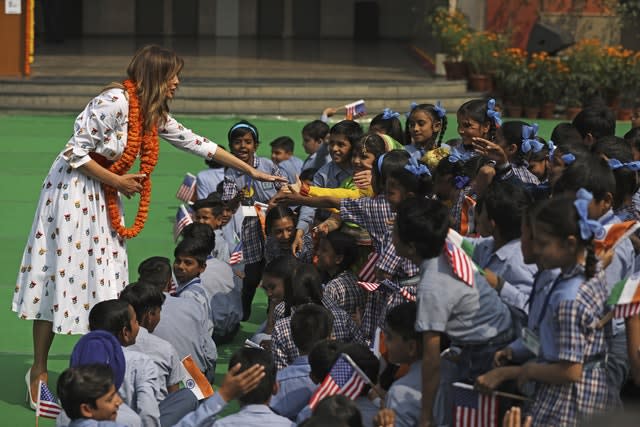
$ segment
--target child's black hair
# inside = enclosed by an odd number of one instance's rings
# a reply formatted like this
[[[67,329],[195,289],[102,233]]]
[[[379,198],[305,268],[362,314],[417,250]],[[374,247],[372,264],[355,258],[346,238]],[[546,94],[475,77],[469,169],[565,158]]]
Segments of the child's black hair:
[[[300,264],[300,261],[291,254],[281,255],[275,258],[266,265],[263,271],[263,274],[267,274],[281,279],[284,283],[292,277]]]
[[[156,308],[161,308],[165,300],[165,296],[162,291],[150,283],[140,282],[134,282],[127,285],[122,291],[119,297],[119,299],[128,303],[134,308],[138,322],[142,322],[144,315]]]
[[[400,239],[406,244],[413,244],[417,253],[421,258],[426,259],[434,258],[440,255],[449,229],[449,211],[444,204],[438,201],[422,198],[410,198],[401,202],[397,210],[397,217],[395,222]]]
[[[323,380],[330,371],[336,360],[339,354],[341,345],[336,340],[324,340],[315,344],[309,353],[308,357],[311,373],[316,380],[320,382]]]
[[[373,117],[369,125],[369,132],[375,132],[377,128],[383,133],[391,137],[403,145],[404,135],[401,123],[396,113],[394,116],[393,112],[385,110],[385,111]]]
[[[591,151],[596,154],[600,154],[605,156],[609,159],[616,159],[624,163],[629,162],[633,160],[633,156],[631,148],[629,144],[625,143],[624,139],[616,136],[608,136],[597,139],[591,148]]]
[[[614,136],[606,136],[598,139],[592,147],[593,153],[597,155],[603,155],[611,160],[615,159],[622,163],[629,163],[633,161],[633,155],[631,147],[621,138]],[[627,167],[620,167],[614,169],[612,168],[615,179],[616,186],[616,190],[613,196],[613,208],[618,209],[623,206],[625,199],[635,194],[638,189],[638,176],[637,172]]]
[[[213,215],[218,216],[222,214],[226,206],[227,202],[222,200],[221,194],[217,192],[211,192],[206,198],[197,200],[193,203],[192,208],[194,212],[204,208],[208,208],[212,210]]]
[[[376,158],[387,151],[385,142],[382,136],[374,132],[370,131],[362,136],[354,145],[352,149],[352,153],[364,154],[365,153],[373,154]]]
[[[564,241],[570,236],[574,236],[583,245],[587,251],[587,255],[585,265],[585,276],[589,279],[595,275],[598,261],[595,254],[593,239],[583,240],[581,236],[578,213],[574,205],[575,197],[565,195],[541,201],[531,212],[531,220],[535,228],[542,227],[543,231]]]
[[[294,343],[299,350],[300,354],[308,354],[315,344],[323,340],[330,338],[333,328],[333,316],[330,311],[318,304],[306,304],[297,307],[291,318],[291,334]]]
[[[584,108],[573,120],[573,124],[581,135],[583,139],[590,134],[595,139],[607,136],[615,135],[616,119],[614,112],[607,106],[603,103],[595,103]]]
[[[356,239],[352,236],[337,230],[329,232],[325,237],[321,238],[328,242],[337,256],[342,256],[342,261],[339,266],[341,272],[350,269],[356,261],[358,256],[358,248]]]
[[[636,127],[629,130],[624,136],[624,140],[633,148],[637,151],[640,151],[640,127]]]
[[[488,134],[486,139],[493,141],[495,140],[497,125],[496,121],[488,115],[488,101],[481,99],[473,99],[462,104],[459,108],[457,112],[458,115],[469,118],[481,124],[482,125],[489,124]]]
[[[407,118],[405,126],[405,145],[411,144],[411,133],[410,126],[411,116],[414,111],[423,111],[431,117],[432,123],[441,122],[441,129],[436,137],[435,143],[435,147],[441,147],[442,143],[447,128],[448,122],[446,114],[440,116],[435,105],[426,103],[424,104],[419,104],[412,107]],[[427,147],[427,149],[435,148],[433,147]]]
[[[563,122],[555,126],[551,134],[550,140],[552,140],[556,146],[561,145],[565,143],[572,144],[582,144],[582,137],[575,126],[571,123],[567,122]]]
[[[273,140],[270,144],[272,150],[277,149],[281,149],[288,153],[294,153],[294,143],[293,139],[287,136],[282,136]]]
[[[204,160],[205,163],[209,168],[214,169],[220,169],[225,167],[225,166],[219,163],[212,157],[213,158],[208,158]],[[219,146],[215,150],[220,149],[224,151],[226,151],[226,149],[221,145],[217,145]]]
[[[563,170],[562,174],[553,187],[553,195],[574,194],[581,188],[591,192],[595,201],[602,201],[609,192],[613,196],[616,192],[616,183],[614,175],[609,166],[607,161],[600,157],[592,154],[591,155],[579,161],[574,162]]]
[[[480,197],[476,205],[477,212],[486,211],[489,219],[495,222],[501,236],[506,242],[520,238],[522,218],[532,201],[528,192],[521,186],[505,181],[493,181],[488,187],[484,195]]]
[[[129,310],[129,303],[123,300],[115,299],[102,301],[93,306],[89,314],[89,328],[91,331],[98,330],[104,330],[113,334],[114,336],[119,337],[123,329],[130,330],[131,322],[131,318]]]
[[[404,167],[391,170],[388,176],[394,180],[407,192],[413,193],[416,197],[420,197],[429,195],[432,193],[433,183],[431,174],[429,171],[427,166],[420,161],[416,161],[419,166],[424,166],[424,171],[415,173]]]
[[[190,248],[191,251],[196,251],[205,253],[205,260],[207,255],[210,254],[215,248],[215,231],[207,224],[196,222],[193,223],[188,225],[182,230],[182,241],[178,244],[178,248],[185,240],[189,243],[186,247]]]
[[[271,398],[276,380],[276,370],[271,353],[262,349],[248,348],[239,348],[231,357],[229,363],[229,369],[238,364],[241,364],[239,373],[243,372],[257,364],[264,366],[264,376],[258,385],[255,389],[243,395],[238,398],[241,404],[245,405],[252,404],[266,404]]]
[[[112,370],[109,366],[101,364],[92,364],[68,368],[62,372],[57,382],[57,394],[61,405],[68,417],[72,420],[83,418],[83,416],[80,408],[82,404],[86,404],[93,408],[97,408],[96,401],[108,393],[114,383]]]
[[[280,205],[276,205],[276,206],[268,210],[265,220],[265,225],[266,233],[269,234],[271,233],[271,229],[275,221],[285,218],[290,218],[295,226],[296,222],[296,216],[292,210],[288,207]]]
[[[533,150],[526,153],[522,151],[523,136],[522,135],[524,126],[529,126],[529,124],[523,121],[505,121],[496,133],[502,135],[507,146],[514,145],[518,148],[517,149],[514,157],[518,160],[516,163],[520,164],[528,159]]]
[[[201,239],[193,238],[185,238],[177,245],[174,251],[174,257],[183,256],[191,257],[195,258],[199,265],[202,267],[206,265],[207,256],[212,252],[209,249],[211,245],[206,245],[206,242]],[[204,225],[212,232],[214,231],[207,225],[194,223],[193,225]]]
[[[313,418],[320,418],[330,420],[330,424],[317,424],[320,425],[335,427],[341,423],[349,427],[362,427],[363,423],[361,414],[357,405],[354,401],[341,394],[326,397],[319,401],[313,413]]]
[[[361,126],[358,122],[351,120],[342,120],[331,127],[330,131],[330,135],[342,135],[350,142],[352,146],[361,138],[363,134],[363,130]]]
[[[329,126],[324,122],[320,120],[314,120],[314,121],[307,123],[303,128],[301,133],[308,136],[313,139],[318,140],[324,140],[327,136],[329,132]]]
[[[417,306],[416,302],[409,301],[411,302],[405,302],[393,308],[388,312],[385,320],[387,328],[391,330],[405,341],[414,340],[416,343],[417,355],[420,359],[422,356],[422,341],[421,334],[415,330],[415,325],[417,314]]]
[[[364,373],[375,385],[378,381],[378,374],[380,367],[380,363],[378,359],[366,345],[354,343],[343,344],[339,351],[349,356],[353,361]],[[370,388],[367,384],[361,392],[360,396],[366,396]]]
[[[318,169],[314,168],[309,168],[302,171],[301,172],[299,176],[300,181],[304,182],[305,181],[313,181],[313,179]]]
[[[241,137],[251,132],[257,148],[260,142],[258,130],[254,125],[244,119],[232,125],[228,132],[228,142],[231,146],[232,141],[237,138]]]
[[[322,305],[322,298],[323,292],[321,275],[313,265],[309,264],[300,263],[296,269],[293,275],[289,276],[284,282],[285,317],[291,315],[291,308],[296,307],[303,304],[314,303]]]
[[[392,150],[377,157],[372,170],[372,185],[373,189],[376,194],[382,194],[386,184],[386,179],[393,170],[404,168],[409,161],[410,154],[405,150]]]
[[[155,256],[146,259],[139,264],[138,268],[139,280],[153,285],[162,291],[165,288],[172,276],[171,262],[167,257]]]

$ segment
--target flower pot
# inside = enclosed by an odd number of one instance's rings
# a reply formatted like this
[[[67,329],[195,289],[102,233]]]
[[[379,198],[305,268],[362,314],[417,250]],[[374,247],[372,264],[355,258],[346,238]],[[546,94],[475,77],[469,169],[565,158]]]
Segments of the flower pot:
[[[466,62],[462,61],[445,61],[444,64],[446,75],[446,80],[463,80],[467,78],[468,70]]]
[[[551,102],[547,102],[542,105],[540,111],[540,118],[545,119],[552,119],[554,116],[556,104]]]
[[[566,110],[566,119],[571,120],[573,120],[578,113],[580,113],[581,110],[582,112],[582,107],[568,107]]]
[[[526,118],[533,119],[537,118],[540,112],[540,107],[535,107],[525,106],[523,111],[524,113],[524,117]]]
[[[624,121],[626,121],[631,120],[632,114],[633,116],[633,109],[629,108],[619,108],[617,111],[617,120]]]
[[[620,104],[620,92],[616,90],[606,89],[604,95],[605,99],[608,107],[612,109],[613,110],[617,110]]]
[[[492,90],[492,84],[490,76],[485,74],[469,74],[469,86],[472,91],[483,92],[488,92]]]
[[[508,117],[516,118],[519,118],[523,116],[523,109],[522,105],[515,103],[507,103],[506,105],[505,103],[506,113]]]

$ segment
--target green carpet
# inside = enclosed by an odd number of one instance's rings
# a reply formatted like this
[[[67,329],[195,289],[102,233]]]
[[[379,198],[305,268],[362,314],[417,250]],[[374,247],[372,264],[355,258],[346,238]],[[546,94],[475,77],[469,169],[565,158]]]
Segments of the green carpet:
[[[34,413],[26,408],[24,376],[32,361],[31,322],[20,321],[10,309],[11,299],[19,264],[30,227],[42,182],[55,156],[62,150],[73,128],[73,116],[0,115],[0,197],[3,214],[0,224],[0,256],[3,261],[0,271],[0,298],[6,308],[0,311],[0,322],[3,326],[0,338],[0,377],[5,385],[0,390],[0,413],[3,417],[2,425],[25,426],[34,423]],[[161,146],[160,160],[153,177],[153,194],[152,207],[146,227],[142,233],[128,244],[129,260],[133,270],[145,258],[156,255],[172,257],[173,250],[172,225],[178,203],[174,196],[185,172],[195,173],[206,167],[201,159],[184,153],[163,142]],[[258,154],[268,157],[270,152],[269,142],[281,135],[291,136],[297,143],[296,154],[303,158],[300,133],[305,121],[266,119],[254,119],[262,139]],[[222,380],[230,356],[245,338],[251,335],[264,319],[266,304],[264,293],[259,291],[254,303],[255,307],[251,321],[243,324],[241,332],[233,344],[219,348],[218,379]],[[227,130],[236,121],[231,118],[178,117],[184,125],[191,128],[197,133],[226,145]],[[54,388],[57,377],[68,365],[68,356],[78,336],[56,336],[49,359],[50,385]],[[548,137],[556,121],[540,121],[540,135]],[[449,116],[450,122],[445,140],[456,136],[455,116]],[[133,218],[135,205],[129,201],[125,206],[128,217]],[[619,123],[618,134],[628,131],[629,123]],[[53,425],[53,421],[43,420],[42,425]]]

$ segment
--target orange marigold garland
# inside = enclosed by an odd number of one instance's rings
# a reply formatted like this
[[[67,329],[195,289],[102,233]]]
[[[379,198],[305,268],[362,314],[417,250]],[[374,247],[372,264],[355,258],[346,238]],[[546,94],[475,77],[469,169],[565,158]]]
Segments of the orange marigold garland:
[[[142,184],[143,188],[140,194],[140,199],[137,213],[133,224],[129,229],[122,224],[119,203],[118,191],[113,187],[103,184],[108,214],[112,228],[123,238],[134,238],[143,229],[148,215],[151,196],[151,175],[157,163],[159,150],[157,125],[150,131],[143,134],[140,108],[136,85],[132,80],[126,80],[122,83],[126,89],[129,101],[127,144],[122,156],[107,168],[110,172],[120,175],[124,175],[130,170],[138,155],[140,155],[140,166],[139,173],[147,175]]]

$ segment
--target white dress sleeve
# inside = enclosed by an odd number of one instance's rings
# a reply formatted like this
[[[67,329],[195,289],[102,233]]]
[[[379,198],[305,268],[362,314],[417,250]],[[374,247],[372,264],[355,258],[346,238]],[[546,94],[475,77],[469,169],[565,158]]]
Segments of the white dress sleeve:
[[[197,155],[201,157],[209,159],[213,158],[217,148],[216,144],[206,138],[196,134],[179,123],[173,117],[169,116],[166,123],[159,129],[159,136],[160,136],[177,148]]]

